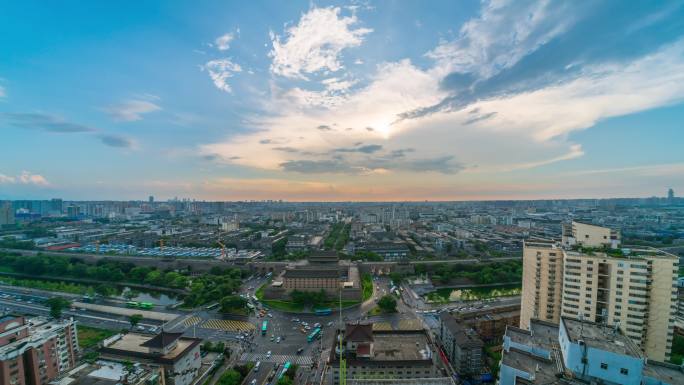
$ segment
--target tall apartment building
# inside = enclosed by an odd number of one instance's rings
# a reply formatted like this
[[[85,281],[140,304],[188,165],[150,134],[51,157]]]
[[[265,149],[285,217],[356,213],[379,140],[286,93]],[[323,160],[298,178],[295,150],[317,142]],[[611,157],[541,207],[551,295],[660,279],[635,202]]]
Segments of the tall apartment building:
[[[525,242],[523,256],[523,279],[520,327],[528,330],[531,318],[558,323],[560,316],[579,318],[612,326],[617,326],[643,350],[649,358],[660,361],[669,360],[677,305],[677,279],[679,263],[678,257],[655,249],[606,252],[585,253],[564,249],[551,242]]]
[[[28,321],[22,316],[10,315],[0,316],[0,384],[7,385],[44,385],[60,375],[74,367],[79,351],[75,323],[72,318],[68,320],[50,321],[40,318],[35,318]]]
[[[520,324],[520,328],[529,329],[529,319],[538,319],[556,323],[560,320],[561,308],[561,296],[563,277],[563,251],[556,242],[549,241],[533,241],[524,243],[523,254],[523,273]]]
[[[573,251],[564,251],[564,279],[561,310],[561,315],[588,320],[613,326],[618,325],[626,335],[641,347],[649,358],[660,361],[669,360],[672,344],[678,297],[677,282],[679,263],[679,257],[662,251],[649,249],[650,250],[631,250],[627,256],[613,256],[603,253],[585,254]]]

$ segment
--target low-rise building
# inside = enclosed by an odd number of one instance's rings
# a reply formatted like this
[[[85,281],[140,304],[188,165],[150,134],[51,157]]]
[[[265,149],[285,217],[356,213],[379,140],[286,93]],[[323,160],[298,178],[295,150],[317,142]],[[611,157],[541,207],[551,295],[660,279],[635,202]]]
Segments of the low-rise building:
[[[199,373],[201,365],[200,349],[201,339],[182,337],[182,333],[174,333],[163,331],[155,336],[133,333],[122,334],[117,338],[109,339],[101,351],[103,358],[125,359],[135,362],[160,365],[164,371],[164,377],[169,385],[190,385]]]
[[[357,324],[347,324],[344,330],[338,332],[331,350],[331,355],[329,361],[332,385],[340,385],[340,359],[344,358],[346,366],[344,373],[347,383],[374,383],[371,381],[390,380],[414,380],[414,383],[431,383],[430,379],[440,378],[444,377],[437,367],[436,355],[436,348],[428,335],[424,330],[416,331],[387,331],[373,330],[372,324]],[[340,337],[342,347],[341,352],[339,345]]]
[[[50,321],[44,318],[33,318],[29,320],[22,316],[10,315],[0,316],[0,384],[15,385],[39,385],[46,384],[66,371],[74,367],[79,354],[78,339],[74,320],[70,319]]]
[[[456,320],[451,314],[445,312],[440,315],[439,339],[444,352],[449,360],[453,368],[462,376],[468,376],[478,374],[482,371],[483,361],[483,354],[484,343],[479,337],[475,330]]]
[[[121,384],[132,385],[165,385],[164,377],[162,371],[162,367],[157,365],[144,365],[139,363],[129,364],[113,361],[103,360],[99,360],[94,363],[85,363],[78,366],[64,374],[49,383],[51,385],[117,385]]]
[[[577,385],[589,383],[632,385],[672,385],[684,383],[684,372],[681,366],[654,361],[646,359],[637,345],[628,337],[622,334],[619,328],[608,327],[602,324],[565,317],[561,317],[559,324],[534,319],[530,321],[529,330],[512,327],[508,327],[504,338],[498,385],[535,384],[558,384]]]

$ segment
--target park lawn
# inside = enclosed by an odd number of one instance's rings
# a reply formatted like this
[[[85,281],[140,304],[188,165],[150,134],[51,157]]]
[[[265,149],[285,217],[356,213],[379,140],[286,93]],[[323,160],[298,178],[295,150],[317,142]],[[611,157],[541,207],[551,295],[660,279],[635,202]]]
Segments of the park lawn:
[[[80,348],[83,349],[94,347],[101,341],[116,334],[118,332],[106,329],[95,328],[78,324],[77,323],[77,328],[78,340]]]
[[[304,307],[291,301],[275,300],[262,300],[261,302],[268,307],[274,309],[282,311],[293,312],[302,312],[304,309]]]

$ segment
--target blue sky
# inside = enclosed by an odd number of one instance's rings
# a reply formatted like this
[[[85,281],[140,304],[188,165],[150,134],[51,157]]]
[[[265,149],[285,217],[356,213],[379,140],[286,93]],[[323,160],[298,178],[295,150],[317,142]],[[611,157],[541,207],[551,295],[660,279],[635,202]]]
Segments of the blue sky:
[[[148,194],[163,199],[174,196],[213,200],[268,199],[305,200],[400,200],[519,199],[664,195],[667,188],[684,191],[684,2],[587,2],[499,0],[495,1],[241,2],[122,1],[116,2],[12,2],[4,5],[0,18],[0,199],[63,197],[67,199],[144,199]]]

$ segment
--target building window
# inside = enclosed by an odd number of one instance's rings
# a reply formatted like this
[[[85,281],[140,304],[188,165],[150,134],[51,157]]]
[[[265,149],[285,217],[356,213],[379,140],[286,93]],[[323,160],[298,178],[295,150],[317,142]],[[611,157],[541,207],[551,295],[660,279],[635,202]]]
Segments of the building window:
[[[628,375],[628,369],[626,368],[621,368],[620,371],[620,373],[624,375]]]
[[[601,368],[602,369],[607,370],[608,366],[607,363],[602,363],[600,364]]]

